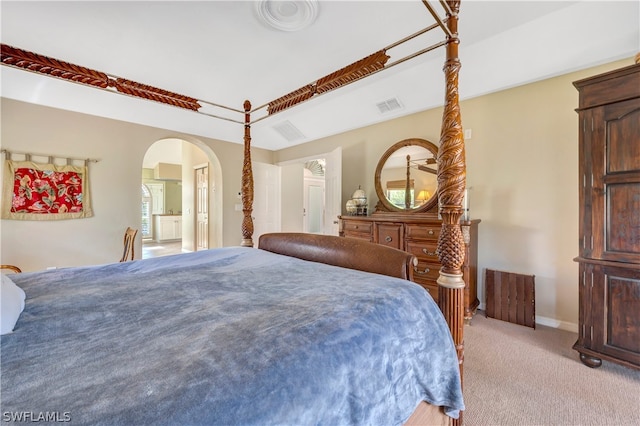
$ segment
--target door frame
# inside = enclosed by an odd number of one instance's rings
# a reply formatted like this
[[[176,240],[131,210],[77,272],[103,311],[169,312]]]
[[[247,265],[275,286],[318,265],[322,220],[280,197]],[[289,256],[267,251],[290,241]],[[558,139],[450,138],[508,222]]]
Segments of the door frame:
[[[329,152],[326,152],[276,163],[279,166],[284,166],[300,164],[304,170],[304,163],[321,158],[324,158],[327,162],[339,155],[340,159],[339,164],[336,168],[340,170],[337,176],[337,181],[332,183],[337,187],[330,191],[328,187],[329,182],[327,182],[326,168],[325,171],[325,216],[324,221],[326,227],[331,226],[331,232],[327,228],[324,233],[331,235],[338,235],[338,231],[337,216],[334,220],[332,213],[328,211],[329,206],[335,204],[337,209],[341,209],[342,199],[342,148],[339,147]],[[304,194],[301,194],[301,199],[303,203],[300,207],[301,212],[304,207]],[[332,193],[334,197],[334,201],[330,204],[328,198]],[[304,192],[304,174],[299,177],[303,183],[302,186]]]

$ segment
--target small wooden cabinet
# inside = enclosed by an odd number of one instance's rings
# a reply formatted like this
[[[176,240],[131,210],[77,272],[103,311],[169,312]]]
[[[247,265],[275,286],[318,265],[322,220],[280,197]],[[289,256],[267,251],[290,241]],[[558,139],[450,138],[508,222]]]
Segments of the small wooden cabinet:
[[[418,261],[417,265],[414,269],[414,281],[424,287],[437,302],[438,298],[438,287],[437,280],[441,266],[436,252],[438,239],[442,223],[435,214],[402,214],[384,213],[365,217],[359,216],[340,216],[340,235],[344,237],[357,238],[407,251],[415,255]],[[470,320],[479,304],[479,300],[477,296],[477,245],[479,220],[473,220],[462,224],[462,229],[465,240],[465,260],[462,268],[465,285],[465,319]]]
[[[574,82],[579,92],[579,235],[579,256],[575,259],[579,264],[579,321],[578,339],[574,346],[583,363],[591,367],[599,367],[603,359],[640,369],[640,63],[617,70]]]

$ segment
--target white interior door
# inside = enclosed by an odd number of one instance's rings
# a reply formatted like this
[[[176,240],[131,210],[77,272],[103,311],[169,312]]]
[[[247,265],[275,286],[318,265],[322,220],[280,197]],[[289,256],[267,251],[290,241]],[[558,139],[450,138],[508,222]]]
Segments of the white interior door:
[[[257,162],[253,162],[254,192],[254,198],[252,216],[254,227],[253,239],[254,247],[258,247],[258,242],[260,235],[271,232],[280,232],[281,228],[281,177],[280,166]]]
[[[141,233],[143,239],[152,237],[152,204],[153,200],[152,199],[151,192],[148,187],[144,184],[141,185],[142,195],[141,218]]]
[[[324,233],[325,208],[325,184],[324,177],[318,178],[305,176],[304,183],[304,211],[303,224],[304,232],[309,233]]]
[[[342,148],[340,146],[325,156],[326,161],[325,176],[325,192],[326,196],[325,201],[326,216],[324,222],[324,233],[328,235],[339,235],[339,222],[338,218],[342,212],[342,198],[341,200],[342,190],[341,178],[342,172]]]
[[[208,237],[209,233],[208,226],[208,208],[209,204],[208,195],[208,166],[205,166],[195,169],[196,201],[195,199],[196,209],[196,251],[208,249]]]
[[[151,210],[151,214],[164,214],[164,185],[161,183],[149,183],[146,184],[149,189],[151,193],[152,203]]]

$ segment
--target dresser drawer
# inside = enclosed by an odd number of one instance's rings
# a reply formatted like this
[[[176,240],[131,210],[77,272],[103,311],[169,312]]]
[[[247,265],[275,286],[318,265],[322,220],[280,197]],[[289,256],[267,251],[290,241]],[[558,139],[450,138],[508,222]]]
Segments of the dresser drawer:
[[[418,259],[418,264],[414,268],[414,278],[417,283],[417,279],[425,280],[425,279],[434,281],[438,279],[439,275],[439,271],[442,265],[435,263],[425,262],[424,260]]]
[[[371,233],[359,232],[354,232],[344,231],[342,236],[349,238],[355,238],[368,241],[369,242],[373,242],[373,241]]]
[[[419,239],[438,240],[441,229],[440,225],[432,225],[410,224],[406,224],[406,235],[407,239]]]
[[[427,279],[415,279],[414,282],[415,282],[421,286],[427,291],[428,291],[432,298],[437,302],[438,300],[438,285],[436,281]]]
[[[346,235],[348,233],[354,234],[352,233],[359,233],[372,234],[372,222],[367,222],[351,221],[345,220],[343,223],[343,231]]]
[[[415,255],[419,260],[430,262],[439,262],[439,259],[436,253],[437,247],[437,242],[435,241],[422,242],[408,241],[406,245],[407,247],[406,251],[410,253]]]
[[[398,249],[403,249],[404,245],[403,240],[403,224],[377,224],[376,228],[377,240],[376,242],[381,245],[392,247]]]

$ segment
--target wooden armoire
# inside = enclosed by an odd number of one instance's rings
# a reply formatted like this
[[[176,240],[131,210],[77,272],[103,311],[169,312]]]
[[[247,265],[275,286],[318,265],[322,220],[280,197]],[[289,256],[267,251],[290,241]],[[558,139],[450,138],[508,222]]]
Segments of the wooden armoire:
[[[579,119],[579,256],[575,259],[579,264],[579,328],[578,339],[573,348],[579,352],[583,364],[596,368],[605,360],[640,369],[640,63],[574,82],[579,94],[578,115]]]

